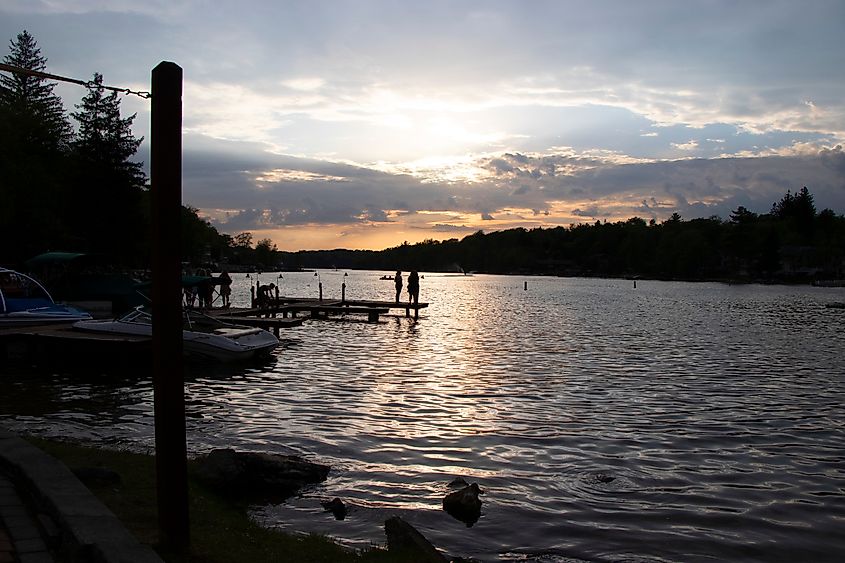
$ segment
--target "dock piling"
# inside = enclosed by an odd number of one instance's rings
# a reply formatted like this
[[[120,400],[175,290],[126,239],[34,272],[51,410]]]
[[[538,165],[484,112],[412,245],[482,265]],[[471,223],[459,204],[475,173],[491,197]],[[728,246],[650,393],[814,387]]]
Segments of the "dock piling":
[[[182,68],[171,62],[162,62],[152,70],[151,139],[151,195],[152,304],[155,323],[152,329],[156,475],[160,541],[165,545],[180,551],[189,547],[189,523],[186,432],[183,365],[181,261],[180,252],[181,229],[182,151]]]

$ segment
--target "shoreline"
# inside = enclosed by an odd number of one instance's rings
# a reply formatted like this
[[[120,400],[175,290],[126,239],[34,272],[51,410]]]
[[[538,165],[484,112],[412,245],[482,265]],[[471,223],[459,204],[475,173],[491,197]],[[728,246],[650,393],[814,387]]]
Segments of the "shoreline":
[[[51,464],[67,474],[62,483],[46,485],[39,483],[41,470],[25,466],[16,472],[0,454],[0,468],[3,474],[12,474],[14,485],[27,491],[27,496],[38,498],[44,486],[63,491],[69,487],[82,490],[79,494],[93,494],[106,508],[103,518],[112,514],[118,520],[101,531],[102,544],[108,546],[108,538],[116,534],[121,536],[128,550],[146,554],[150,561],[158,560],[152,550],[166,563],[226,563],[230,561],[273,562],[281,560],[310,561],[330,561],[340,563],[409,563],[421,560],[419,552],[378,545],[360,550],[352,549],[325,535],[291,533],[261,526],[248,515],[249,502],[225,497],[211,490],[197,478],[197,463],[195,459],[188,459],[191,541],[189,553],[177,553],[163,548],[158,542],[158,524],[156,513],[155,459],[153,455],[104,448],[77,442],[41,438],[33,435],[17,436],[0,429],[0,437],[15,441],[16,447],[32,451],[41,464]],[[52,518],[63,521],[66,517],[59,513]],[[79,549],[87,550],[100,548],[83,545]],[[122,525],[131,536],[122,537]],[[53,548],[64,554],[65,545]],[[106,562],[119,560],[106,557],[101,559]]]

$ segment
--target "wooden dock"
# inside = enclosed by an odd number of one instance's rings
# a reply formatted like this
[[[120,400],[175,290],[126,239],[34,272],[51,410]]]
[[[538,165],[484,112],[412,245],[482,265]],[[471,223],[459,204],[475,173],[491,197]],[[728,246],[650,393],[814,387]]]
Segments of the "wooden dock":
[[[366,315],[368,322],[378,322],[380,316],[388,314],[391,309],[405,310],[405,316],[410,317],[410,311],[414,310],[414,318],[418,318],[420,309],[428,307],[428,303],[415,303],[363,300],[323,300],[306,298],[286,297],[274,297],[271,305],[265,308],[258,308],[214,311],[214,315],[222,319],[245,324],[248,319],[262,318],[267,321],[290,319],[297,319],[298,313],[309,313],[312,319],[327,318],[331,315]]]

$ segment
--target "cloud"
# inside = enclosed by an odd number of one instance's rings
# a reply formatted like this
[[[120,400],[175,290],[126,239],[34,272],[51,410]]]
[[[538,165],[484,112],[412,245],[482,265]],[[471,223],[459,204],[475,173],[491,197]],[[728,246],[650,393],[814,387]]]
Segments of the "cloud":
[[[677,149],[683,151],[692,151],[700,147],[696,140],[691,140],[685,143],[671,143],[672,146]]]
[[[506,225],[546,226],[599,217],[620,221],[635,215],[663,219],[676,211],[686,218],[729,215],[739,204],[757,212],[765,212],[786,190],[808,185],[820,208],[845,209],[845,156],[840,145],[808,153],[803,147],[788,156],[745,158],[692,159],[623,163],[575,153],[548,155],[513,153],[479,157],[475,165],[488,174],[471,182],[431,182],[406,174],[399,174],[343,163],[278,155],[253,149],[261,146],[189,136],[185,154],[185,202],[200,208],[224,232],[280,228],[288,226],[403,225],[440,232],[461,227],[473,232],[481,222],[496,221],[496,229]]]
[[[600,211],[597,206],[594,206],[583,209],[576,208],[571,211],[572,215],[579,217],[594,218],[600,215]]]
[[[841,144],[829,149],[822,149],[818,155],[823,166],[837,173],[842,177],[845,178],[845,153]]]
[[[227,231],[284,229],[300,245],[293,232],[402,233],[402,228],[436,229],[552,225],[585,217],[626,218],[635,214],[661,218],[676,211],[687,217],[727,214],[737,203],[762,213],[787,189],[809,186],[819,206],[845,210],[845,104],[841,66],[845,3],[821,2],[810,10],[796,2],[774,1],[762,15],[757,5],[719,0],[696,6],[693,15],[685,4],[645,0],[635,3],[592,2],[575,11],[567,2],[540,2],[530,14],[513,1],[478,4],[424,3],[409,18],[407,5],[393,2],[255,2],[248,11],[232,0],[213,3],[115,0],[11,0],[0,6],[0,34],[9,39],[25,28],[35,34],[51,72],[85,79],[101,71],[109,83],[147,91],[150,71],[160,60],[174,60],[185,68],[183,197]],[[140,158],[148,161],[149,101],[124,98],[124,113],[138,112],[135,133],[146,138]],[[64,83],[57,88],[70,108],[85,90]]]

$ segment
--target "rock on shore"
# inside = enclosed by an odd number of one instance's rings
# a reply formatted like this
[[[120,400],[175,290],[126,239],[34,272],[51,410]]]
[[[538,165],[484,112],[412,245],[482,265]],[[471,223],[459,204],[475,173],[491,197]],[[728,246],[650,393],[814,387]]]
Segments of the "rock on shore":
[[[328,466],[307,461],[297,456],[250,452],[238,452],[232,449],[217,449],[204,456],[197,459],[197,477],[207,485],[225,494],[243,496],[252,499],[283,499],[292,495],[305,485],[324,481],[330,469]]]
[[[388,546],[388,551],[406,557],[412,557],[414,561],[422,563],[447,563],[447,559],[418,531],[400,517],[395,516],[386,520],[384,525]]]

